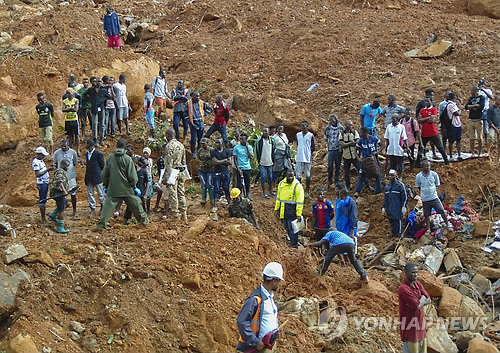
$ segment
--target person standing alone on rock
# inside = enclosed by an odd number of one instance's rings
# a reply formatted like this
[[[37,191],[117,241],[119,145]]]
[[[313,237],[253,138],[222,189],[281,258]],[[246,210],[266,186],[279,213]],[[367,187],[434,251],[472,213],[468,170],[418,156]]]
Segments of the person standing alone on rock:
[[[407,263],[404,268],[405,275],[405,279],[400,285],[398,289],[400,329],[400,336],[403,343],[403,353],[427,353],[426,332],[424,318],[424,311],[423,306],[431,303],[430,296],[418,280],[418,266],[412,263]]]
[[[96,189],[100,205],[100,214],[102,210],[105,199],[104,189],[102,181],[102,173],[105,163],[103,154],[95,148],[95,144],[94,140],[90,139],[86,143],[86,147],[88,151],[86,154],[86,162],[85,183],[88,197],[90,212],[89,217],[92,217],[95,213],[96,205],[96,201],[94,197],[94,188]]]
[[[392,237],[400,237],[402,230],[402,223],[401,219],[406,215],[408,198],[405,185],[397,179],[397,170],[391,169],[388,174],[389,182],[385,185],[384,192],[384,198],[382,212],[386,214],[392,229]]]
[[[54,111],[53,105],[45,101],[44,94],[40,92],[37,95],[37,99],[39,103],[36,107],[36,110],[39,117],[39,122],[40,136],[41,142],[47,151],[48,150],[52,155],[53,151],[52,131]]]
[[[111,5],[106,5],[106,13],[103,19],[104,25],[104,30],[108,38],[108,48],[113,48],[117,47],[121,49],[122,45],[119,34],[120,34],[121,28],[119,18],[117,14],[113,10]]]
[[[36,157],[32,162],[32,168],[35,173],[36,179],[37,188],[39,193],[39,205],[41,217],[41,220],[44,224],[46,221],[45,211],[46,209],[46,199],[48,195],[49,183],[49,172],[55,168],[47,168],[44,162],[45,157],[49,155],[44,147],[39,147],[35,149]]]
[[[70,190],[77,186],[76,166],[78,162],[78,156],[76,151],[70,148],[68,141],[65,139],[61,141],[61,145],[60,149],[56,150],[53,157],[54,161],[54,166],[57,168],[62,168],[61,164],[63,160],[67,160],[70,164],[67,170],[68,185],[68,190]],[[73,210],[73,216],[76,216],[76,208],[77,202],[76,193],[71,193],[71,199]]]
[[[184,181],[185,183],[186,159],[184,145],[175,138],[175,131],[172,127],[166,130],[166,135],[167,143],[164,150],[165,171],[163,177],[162,183],[167,186],[167,195],[165,207],[165,217],[168,217],[168,209],[170,205],[171,210],[175,217],[182,217],[183,221],[187,223],[187,208],[185,196]]]
[[[275,207],[274,209],[278,218],[282,220],[285,229],[287,233],[287,237],[292,247],[297,248],[298,246],[298,232],[295,233],[291,223],[297,219],[303,220],[302,214],[304,205],[304,190],[300,182],[294,176],[294,172],[292,169],[288,169],[286,173],[286,177],[279,183],[277,197]]]
[[[303,171],[306,178],[306,183],[305,198],[309,198],[311,178],[312,155],[315,150],[315,146],[314,135],[308,131],[308,122],[304,120],[301,123],[301,131],[296,134],[297,142],[296,169],[296,176],[298,181],[301,182],[302,176]]]
[[[262,274],[263,280],[263,284],[257,288],[247,297],[243,306],[237,318],[237,324],[240,335],[236,349],[237,352],[244,353],[253,350],[257,353],[270,353],[276,351],[273,349],[275,341],[279,334],[278,313],[278,309],[274,299],[274,293],[279,287],[280,283],[283,279],[283,269],[280,263],[274,262],[270,262],[264,268]]]

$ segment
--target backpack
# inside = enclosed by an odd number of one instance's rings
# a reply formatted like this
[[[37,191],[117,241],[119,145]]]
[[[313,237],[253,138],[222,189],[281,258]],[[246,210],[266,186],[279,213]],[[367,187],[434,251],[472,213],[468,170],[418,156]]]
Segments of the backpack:
[[[448,112],[448,105],[451,103],[447,103],[446,106],[441,113],[439,117],[439,119],[441,123],[442,126],[446,129],[450,128],[451,126],[452,119],[449,117]]]
[[[379,166],[376,159],[374,155],[368,155],[363,159],[361,163],[361,167],[365,174],[366,178],[371,178],[378,177],[379,175],[380,169],[379,171]]]

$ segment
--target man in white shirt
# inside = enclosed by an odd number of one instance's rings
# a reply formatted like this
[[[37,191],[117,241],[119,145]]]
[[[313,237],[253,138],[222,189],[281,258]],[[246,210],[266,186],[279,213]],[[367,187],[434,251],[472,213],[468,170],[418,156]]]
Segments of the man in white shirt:
[[[36,178],[37,188],[39,192],[39,205],[41,217],[41,220],[44,224],[46,221],[45,211],[46,207],[46,199],[48,195],[49,187],[49,172],[55,168],[47,168],[43,160],[48,154],[44,147],[39,147],[35,149],[36,157],[32,162],[32,168],[35,173]]]
[[[386,154],[389,159],[390,164],[389,169],[393,169],[397,171],[400,176],[401,181],[403,177],[404,163],[404,149],[406,146],[407,136],[405,127],[399,123],[399,114],[396,113],[391,116],[391,124],[387,126],[386,131],[384,137],[386,141]],[[385,172],[387,172],[387,162],[386,164],[386,168]]]
[[[120,135],[122,133],[121,124],[124,120],[126,128],[126,133],[130,134],[129,122],[128,119],[129,115],[130,107],[127,96],[126,81],[126,77],[123,73],[119,77],[119,82],[113,85],[113,90],[115,94],[118,112],[117,110],[117,123]]]
[[[301,123],[301,132],[296,133],[297,141],[296,170],[296,178],[301,182],[302,177],[302,173],[304,173],[306,177],[306,185],[305,198],[309,198],[310,187],[311,177],[312,155],[315,149],[314,137],[312,133],[308,131],[308,122],[304,120]]]
[[[489,108],[490,104],[490,99],[494,99],[493,93],[492,90],[486,87],[486,83],[484,79],[481,79],[478,84],[479,92],[477,93],[481,96],[484,96],[485,100],[485,104],[482,113],[483,127],[483,131],[485,138],[486,141],[487,139],[488,132],[489,128],[488,127],[487,112]]]

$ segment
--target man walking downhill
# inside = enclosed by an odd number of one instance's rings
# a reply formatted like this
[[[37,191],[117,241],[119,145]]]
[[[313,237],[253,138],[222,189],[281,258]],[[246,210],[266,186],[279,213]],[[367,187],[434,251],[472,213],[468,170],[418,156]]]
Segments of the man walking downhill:
[[[126,123],[125,124],[126,134],[130,136],[129,116],[130,107],[127,96],[126,77],[124,74],[120,74],[118,82],[113,85],[113,90],[116,98],[117,110],[117,121],[118,129],[121,136],[122,133],[122,122]],[[114,131],[112,131],[112,136],[114,136]]]
[[[32,168],[35,174],[36,178],[36,183],[39,194],[39,205],[41,220],[44,224],[46,221],[46,198],[48,197],[49,185],[49,172],[55,169],[53,167],[47,168],[43,160],[49,155],[45,149],[45,148],[41,146],[35,149],[36,156],[32,162]]]
[[[278,218],[282,220],[285,229],[287,233],[287,237],[290,242],[290,246],[298,249],[298,232],[294,232],[292,225],[292,222],[298,219],[302,222],[302,215],[304,204],[304,191],[300,181],[295,178],[293,169],[288,169],[286,173],[286,177],[279,183],[277,197],[275,207],[274,209]]]
[[[405,185],[397,179],[397,170],[391,169],[388,174],[389,183],[386,184],[384,190],[384,197],[382,213],[387,215],[387,217],[391,226],[392,233],[392,237],[400,237],[402,230],[402,218],[404,218],[407,212],[407,205],[408,199]]]
[[[347,120],[345,123],[344,133],[339,134],[339,145],[342,150],[342,156],[344,164],[344,175],[345,185],[348,190],[351,188],[350,173],[351,166],[354,165],[358,174],[360,169],[360,163],[356,151],[356,144],[359,139],[359,135],[357,131],[353,129],[353,124],[351,120]]]
[[[174,106],[173,109],[173,127],[175,131],[177,140],[180,140],[179,126],[182,121],[184,131],[183,132],[183,141],[185,141],[187,134],[189,123],[187,120],[187,103],[190,98],[190,94],[188,89],[184,87],[184,80],[179,79],[176,87],[172,90],[171,94],[171,98]]]
[[[331,115],[329,118],[329,125],[325,129],[324,134],[324,138],[327,143],[328,147],[328,185],[333,184],[334,164],[335,166],[335,185],[339,182],[342,158],[342,152],[340,151],[339,140],[339,136],[343,135],[344,131],[344,127],[340,124],[336,115]]]
[[[102,173],[105,163],[103,154],[95,148],[95,142],[90,138],[86,143],[86,147],[88,151],[86,154],[86,162],[85,183],[88,196],[89,206],[90,210],[89,217],[92,217],[95,213],[96,205],[96,201],[94,197],[94,187],[97,192],[98,198],[100,205],[100,215],[105,201],[104,187],[102,180]]]
[[[53,147],[52,132],[53,120],[54,112],[53,105],[45,101],[44,94],[40,92],[37,95],[37,99],[39,104],[36,106],[36,110],[39,117],[39,121],[40,137],[42,145],[47,149],[51,155],[53,152]]]
[[[274,262],[269,262],[262,271],[263,283],[257,288],[247,297],[243,306],[237,317],[237,322],[238,330],[240,335],[236,349],[237,352],[242,353],[248,352],[253,350],[257,353],[268,353],[275,352],[275,340],[279,336],[278,327],[278,308],[274,300],[274,293],[279,287],[281,281],[283,281],[283,269],[280,263]]]
[[[200,95],[198,91],[196,91],[191,95],[191,99],[187,101],[188,122],[191,134],[191,139],[190,141],[192,157],[194,160],[196,157],[196,152],[200,147],[201,141],[203,137],[205,127],[204,122],[206,115],[210,114],[212,110],[211,106],[207,103],[200,99]],[[208,144],[208,138],[207,141]]]
[[[392,118],[392,123],[387,126],[384,137],[386,141],[386,155],[389,159],[389,169],[395,169],[399,173],[402,180],[404,169],[404,150],[407,146],[407,139],[406,130],[404,126],[399,123],[399,114],[393,114],[391,118]],[[384,171],[387,172],[387,169]]]
[[[214,116],[214,121],[204,136],[208,138],[216,131],[220,133],[226,147],[229,148],[229,143],[227,135],[227,124],[229,120],[230,116],[230,110],[229,106],[225,103],[221,94],[217,94],[215,98],[215,102],[213,106]]]
[[[251,173],[252,172],[251,165],[251,160],[254,156],[253,149],[251,145],[247,142],[248,135],[244,132],[239,135],[239,141],[240,143],[233,148],[233,160],[239,177],[238,184],[238,188],[243,191],[245,196],[251,200],[253,199],[250,195]]]
[[[69,166],[67,170],[68,187],[68,191],[72,189],[77,186],[76,166],[78,163],[78,156],[76,151],[70,148],[68,141],[65,139],[61,141],[60,149],[56,150],[53,157],[54,161],[54,166],[57,168],[62,168],[61,164],[63,160],[67,160],[69,162]],[[71,200],[73,211],[73,216],[76,216],[76,207],[77,203],[76,192],[71,193]]]
[[[306,178],[306,185],[305,198],[309,198],[310,189],[311,177],[312,155],[315,150],[315,146],[314,135],[308,131],[308,122],[304,120],[301,123],[301,131],[296,134],[297,142],[296,169],[296,175],[299,182],[301,182],[302,178],[302,173],[304,173]]]
[[[166,135],[167,143],[164,150],[165,170],[163,177],[162,183],[167,186],[167,199],[165,207],[165,216],[168,216],[168,207],[170,207],[174,217],[182,218],[184,222],[187,222],[187,206],[185,196],[184,181],[185,183],[185,171],[187,167],[186,162],[185,150],[184,145],[175,138],[175,131],[172,127],[166,130]]]
[[[162,119],[161,115],[164,113],[167,107],[167,98],[168,100],[167,94],[168,90],[167,89],[167,84],[165,78],[165,71],[160,69],[159,75],[154,78],[153,79],[151,87],[152,89],[152,93],[155,99],[155,103],[158,107],[157,112],[156,110],[156,115],[158,119]]]
[[[273,186],[273,166],[276,148],[275,142],[269,135],[269,130],[266,126],[262,131],[262,135],[256,142],[256,153],[258,164],[259,162],[260,180],[262,189],[263,197],[267,198],[271,195],[275,195],[272,190]],[[268,191],[267,193],[265,187],[267,178]]]
[[[102,174],[102,178],[105,192],[107,196],[102,210],[100,220],[96,227],[103,229],[106,227],[107,222],[114,212],[117,204],[121,201],[126,203],[127,207],[131,210],[135,218],[142,224],[147,224],[149,221],[146,213],[142,207],[141,200],[138,196],[138,190],[135,190],[138,179],[137,172],[132,158],[126,154],[127,141],[124,139],[119,139],[116,145],[116,149],[111,153],[106,161]]]
[[[445,164],[446,165],[450,164],[449,163],[448,157],[439,138],[439,133],[435,124],[438,117],[437,116],[438,113],[436,107],[432,106],[432,102],[428,96],[424,100],[425,106],[419,110],[418,121],[422,126],[421,134],[423,147],[424,149],[429,141],[438,149],[441,154]]]
[[[430,296],[418,280],[418,266],[412,263],[407,263],[404,268],[405,275],[405,279],[400,285],[398,289],[400,329],[400,336],[403,343],[403,353],[427,353],[426,332],[424,318],[424,311],[423,306],[431,303]]]
[[[468,100],[464,108],[469,111],[469,117],[468,132],[470,141],[471,149],[471,154],[476,157],[475,148],[475,141],[478,141],[479,148],[477,156],[480,156],[482,152],[482,139],[483,135],[482,120],[482,112],[484,108],[485,104],[485,99],[483,95],[479,95],[479,90],[477,86],[473,86],[471,89],[471,96]]]
[[[106,13],[103,19],[104,25],[104,30],[108,38],[108,48],[122,48],[122,44],[119,36],[121,29],[119,18],[117,14],[113,10],[111,5],[106,5]]]

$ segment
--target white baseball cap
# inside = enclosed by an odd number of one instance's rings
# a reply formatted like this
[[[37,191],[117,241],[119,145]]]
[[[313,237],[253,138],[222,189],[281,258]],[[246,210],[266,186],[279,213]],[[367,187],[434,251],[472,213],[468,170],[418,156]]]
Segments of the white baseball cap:
[[[276,262],[269,262],[264,268],[261,275],[265,276],[270,277],[274,279],[278,279],[283,280],[283,270],[282,265]]]
[[[44,147],[40,146],[35,149],[35,153],[39,154],[43,154],[44,156],[48,156],[49,154]]]
[[[389,170],[388,174],[391,175],[392,174],[397,176],[397,174],[396,170],[392,169],[390,170]]]

